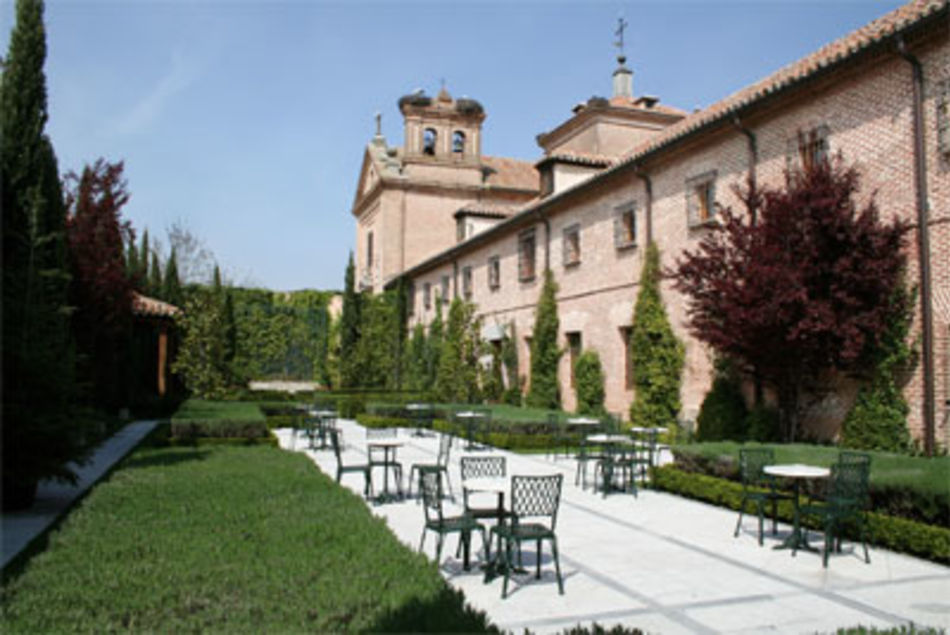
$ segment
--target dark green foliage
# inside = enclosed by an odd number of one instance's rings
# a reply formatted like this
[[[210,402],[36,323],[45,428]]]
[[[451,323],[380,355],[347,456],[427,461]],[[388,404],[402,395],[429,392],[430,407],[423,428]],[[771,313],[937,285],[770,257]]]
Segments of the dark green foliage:
[[[897,551],[908,553],[942,563],[950,563],[950,529],[940,526],[930,525],[877,513],[871,511],[868,515],[869,543]],[[724,479],[681,471],[672,465],[653,469],[653,482],[658,489],[737,510],[742,499],[742,484]],[[790,501],[781,501],[778,506],[778,517],[785,522],[792,522],[793,507]]]
[[[712,441],[729,439],[739,441],[746,440],[748,410],[738,385],[739,381],[732,363],[724,358],[718,358],[715,364],[715,373],[712,387],[705,397],[697,418],[697,431],[696,440],[701,441]]]
[[[896,292],[900,297],[893,304],[905,310],[895,312],[874,353],[872,363],[873,368],[870,380],[860,388],[856,401],[843,424],[841,437],[843,445],[854,448],[906,452],[912,445],[906,422],[909,408],[897,381],[897,376],[910,362],[913,353],[907,343],[911,323],[913,302],[905,285],[901,284]]]
[[[199,399],[189,399],[183,403],[171,418],[171,437],[184,440],[195,440],[201,438],[225,439],[230,438],[258,439],[267,437],[269,433],[266,418],[257,405],[251,403],[235,402],[210,401]]]
[[[147,294],[147,286],[150,274],[151,253],[148,229],[143,230],[140,249],[138,249],[137,288]],[[130,242],[130,247],[134,246],[134,242]]]
[[[178,307],[182,307],[185,299],[178,273],[177,258],[175,250],[173,248],[166,264],[165,272],[163,278],[163,285],[161,295],[161,299]]]
[[[486,366],[479,365],[481,377],[480,378],[480,384],[482,388],[482,395],[485,400],[490,403],[497,403],[501,401],[504,393],[503,370],[503,365],[501,359],[501,348],[497,342],[482,342],[482,350],[484,355],[490,356],[491,360],[490,365]]]
[[[146,289],[146,294],[152,297],[161,298],[163,294],[163,278],[162,271],[157,252],[151,251],[151,265],[149,269],[149,277]]]
[[[199,286],[190,294],[181,314],[177,316],[176,321],[182,336],[177,356],[172,366],[172,370],[181,377],[186,387],[196,397],[203,399],[219,399],[224,396],[228,385],[229,369],[225,362],[225,347],[223,305],[213,291]]]
[[[574,371],[577,400],[577,413],[584,415],[601,415],[605,413],[604,404],[605,396],[603,372],[599,356],[595,350],[584,350],[576,360]]]
[[[681,409],[680,395],[681,375],[684,364],[684,348],[673,332],[667,316],[660,289],[660,255],[655,243],[650,243],[647,248],[632,323],[633,380],[635,392],[635,398],[630,410],[631,420],[636,426],[677,428],[677,414]]]
[[[387,291],[380,294],[364,296],[361,301],[361,315],[360,334],[351,368],[354,373],[355,386],[362,388],[379,388],[397,389],[400,377],[401,349],[399,303],[399,294],[395,291]]]
[[[136,289],[140,288],[142,277],[142,272],[140,264],[140,259],[138,253],[138,249],[135,243],[134,235],[129,237],[126,250],[126,275]]]
[[[590,626],[581,626],[580,624],[562,631],[562,635],[643,635],[643,631],[639,628],[635,628],[622,625],[618,625],[608,628],[603,627],[594,621]]]
[[[66,213],[54,150],[44,130],[47,119],[47,99],[44,69],[46,48],[42,1],[18,0],[16,7],[16,23],[12,31],[0,81],[0,213],[2,220],[2,409],[4,506],[10,506],[10,489],[31,489],[39,477],[75,478],[69,460],[82,460],[87,447],[83,420],[70,418],[69,407],[75,392],[74,368],[75,358],[69,323],[65,228]]]
[[[355,289],[355,265],[351,251],[346,269],[340,329],[340,353],[339,358],[341,387],[346,388],[359,386],[361,381],[359,375],[360,369],[358,365],[357,350],[361,335],[361,307],[362,299]]]
[[[434,390],[438,374],[438,370],[444,336],[444,325],[442,309],[442,299],[437,297],[435,301],[436,309],[435,315],[429,326],[428,336],[426,342],[426,369],[427,374],[426,379],[427,389]]]
[[[839,635],[944,635],[946,630],[930,627],[920,626],[910,623],[910,624],[889,628],[868,627],[860,626],[841,628],[835,632]]]
[[[529,390],[526,400],[527,406],[556,409],[560,407],[559,383],[557,374],[559,360],[562,353],[558,345],[559,323],[556,298],[558,287],[549,268],[544,271],[544,280],[536,310],[534,330],[531,343],[530,378]]]
[[[428,375],[427,344],[424,324],[419,323],[414,326],[406,351],[406,388],[410,390],[428,390],[431,386],[428,382]]]
[[[493,629],[485,615],[467,606],[462,595],[449,589],[433,562],[400,542],[359,496],[337,485],[302,455],[284,452],[265,445],[245,446],[199,445],[195,447],[146,447],[133,453],[107,481],[97,486],[51,538],[49,548],[3,590],[4,633],[140,631],[144,632],[303,633],[460,631],[485,633]]]
[[[753,407],[748,413],[745,425],[748,440],[762,442],[774,442],[780,440],[781,436],[780,425],[780,413],[776,408],[764,405],[759,405]]]
[[[475,307],[471,304],[456,297],[451,304],[439,358],[438,371],[434,389],[438,399],[445,402],[474,403],[479,400],[479,393],[477,377],[477,358],[480,324],[474,317]]]

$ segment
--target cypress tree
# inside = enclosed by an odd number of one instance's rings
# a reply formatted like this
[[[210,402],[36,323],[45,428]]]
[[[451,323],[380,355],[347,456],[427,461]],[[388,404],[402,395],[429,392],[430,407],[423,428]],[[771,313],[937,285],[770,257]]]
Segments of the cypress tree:
[[[130,237],[126,251],[126,275],[132,283],[135,288],[140,288],[140,284],[143,279],[140,274],[140,261],[138,251],[133,237]]]
[[[680,397],[681,374],[684,363],[684,347],[672,331],[661,296],[660,285],[660,253],[654,242],[647,246],[633,318],[632,331],[633,378],[635,397],[630,409],[631,420],[636,426],[653,427],[671,427],[677,425],[677,416],[681,408]]]
[[[526,401],[529,406],[540,408],[556,409],[560,408],[560,397],[557,373],[561,351],[558,346],[559,321],[556,298],[558,288],[550,269],[546,269],[536,313],[534,330],[531,346],[530,386]]]
[[[359,366],[357,356],[357,350],[360,338],[361,308],[361,299],[355,289],[355,267],[351,251],[345,274],[345,280],[340,330],[340,379],[341,387],[346,388],[355,387],[359,382]]]
[[[150,271],[149,240],[148,232],[147,228],[143,230],[141,245],[138,251],[138,268],[139,281],[137,287],[147,292]]]
[[[466,375],[463,365],[465,350],[465,336],[466,308],[461,299],[455,298],[450,305],[444,338],[442,342],[435,388],[439,401],[454,403],[468,402],[469,392]]]
[[[158,298],[163,296],[163,279],[161,267],[157,253],[153,251],[151,254],[151,265],[149,271],[149,278],[147,288],[147,294]]]
[[[37,480],[48,476],[74,481],[75,475],[67,462],[82,459],[85,450],[81,426],[69,417],[69,404],[74,392],[74,360],[67,306],[68,278],[65,243],[65,209],[55,154],[44,129],[47,118],[47,98],[44,69],[46,49],[42,1],[19,0],[0,86],[0,214],[2,219],[3,271],[2,298],[3,324],[2,357],[3,505],[5,509],[30,505]]]
[[[162,295],[162,299],[167,302],[179,307],[183,306],[184,299],[178,272],[176,252],[173,248],[167,263],[163,282]]]
[[[442,310],[442,302],[441,298],[436,298],[436,312],[434,317],[429,326],[429,332],[426,342],[426,387],[430,390],[434,389],[438,374],[438,369],[444,335],[444,326]]]
[[[406,358],[407,387],[414,391],[423,391],[431,389],[431,384],[427,383],[428,379],[427,346],[425,328],[421,323],[414,325],[407,347]]]

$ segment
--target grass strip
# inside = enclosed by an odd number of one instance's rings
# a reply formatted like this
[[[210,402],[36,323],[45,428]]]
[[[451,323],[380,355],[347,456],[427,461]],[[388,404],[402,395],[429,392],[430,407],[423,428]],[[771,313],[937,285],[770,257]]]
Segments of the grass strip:
[[[466,606],[462,595],[448,587],[431,561],[400,544],[381,519],[373,516],[361,499],[320,473],[307,458],[265,446],[207,446],[139,449],[107,481],[96,488],[51,538],[47,550],[35,557],[22,574],[2,588],[4,633],[140,630],[144,631],[269,632],[327,631],[336,632],[453,631],[484,632],[493,630],[484,615]]]

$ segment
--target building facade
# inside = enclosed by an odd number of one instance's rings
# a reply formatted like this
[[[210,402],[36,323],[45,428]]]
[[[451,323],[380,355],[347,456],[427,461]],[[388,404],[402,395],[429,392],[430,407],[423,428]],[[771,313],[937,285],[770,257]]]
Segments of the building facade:
[[[420,187],[408,184],[393,217],[419,214],[428,220],[383,246],[380,277],[372,279],[374,290],[405,277],[413,291],[411,323],[429,323],[435,312],[435,298],[465,297],[476,305],[490,339],[506,328],[518,338],[520,373],[528,375],[531,331],[544,268],[550,268],[559,284],[558,305],[564,354],[559,371],[564,408],[575,408],[570,361],[582,348],[596,349],[604,365],[608,411],[626,412],[633,398],[628,337],[646,243],[656,241],[666,267],[710,230],[721,207],[742,207],[732,189],[752,176],[762,186],[781,187],[787,169],[819,156],[839,153],[861,173],[860,204],[873,195],[884,218],[903,217],[913,228],[908,241],[908,281],[919,290],[913,328],[919,342],[917,360],[907,371],[905,394],[911,409],[909,431],[926,446],[948,446],[950,403],[950,33],[947,0],[914,1],[703,110],[689,113],[660,104],[656,97],[633,95],[632,76],[622,57],[614,75],[613,95],[578,105],[563,124],[537,138],[544,155],[534,164],[536,189],[509,190],[493,198],[459,199],[439,189],[417,209],[404,197]],[[682,393],[683,419],[693,419],[711,382],[711,352],[686,332],[686,299],[665,284],[662,293],[673,328],[687,348]],[[806,433],[833,438],[852,403],[857,384],[845,379],[809,414]],[[392,158],[415,156],[411,140],[425,140],[428,113],[406,108],[406,150],[387,151]],[[359,242],[373,226],[358,196],[354,208]],[[487,181],[472,180],[484,196]],[[359,183],[365,188],[368,157]],[[479,136],[475,126],[462,132]],[[446,129],[435,130],[444,141]]]

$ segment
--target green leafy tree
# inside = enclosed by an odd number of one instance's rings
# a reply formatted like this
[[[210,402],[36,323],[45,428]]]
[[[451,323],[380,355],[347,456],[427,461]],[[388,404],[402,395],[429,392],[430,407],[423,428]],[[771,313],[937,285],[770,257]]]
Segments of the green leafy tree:
[[[441,298],[436,298],[435,302],[436,306],[435,316],[429,325],[429,332],[426,341],[426,383],[429,390],[434,389],[437,380],[439,364],[444,336],[444,324],[442,310],[442,302]]]
[[[340,354],[339,358],[341,387],[348,388],[358,386],[360,382],[359,376],[360,372],[357,350],[361,336],[360,328],[361,322],[361,305],[362,299],[355,289],[355,267],[351,251],[345,274],[345,280],[340,329]]]
[[[478,399],[477,372],[477,322],[474,318],[474,305],[455,297],[450,306],[444,337],[442,342],[435,388],[438,399],[445,402],[472,403]]]
[[[912,447],[906,421],[909,409],[897,380],[900,374],[910,362],[914,354],[907,342],[912,318],[911,308],[914,304],[903,281],[894,293],[900,297],[893,300],[893,304],[904,309],[896,311],[882,337],[880,345],[872,352],[871,377],[859,390],[855,403],[842,425],[842,444],[856,449],[879,450],[894,452],[906,452]]]
[[[717,358],[714,365],[715,369],[713,382],[710,391],[706,394],[697,417],[697,441],[712,441],[727,440],[744,441],[747,437],[748,411],[739,387],[740,380],[734,364],[726,358]]]
[[[583,415],[601,415],[605,414],[604,402],[605,398],[604,377],[600,359],[596,351],[588,349],[582,352],[575,362],[574,371],[577,402],[577,413]]]
[[[424,325],[418,322],[414,327],[408,343],[406,356],[407,386],[410,390],[423,391],[431,389],[429,382],[426,335]]]
[[[482,391],[482,395],[486,401],[493,403],[497,403],[501,401],[504,395],[504,385],[502,355],[500,342],[483,342],[482,347],[483,356],[490,357],[491,361],[490,365],[483,367],[480,363],[481,375],[480,384]]]
[[[163,279],[162,300],[180,307],[184,305],[184,295],[178,273],[176,250],[172,249],[166,265],[166,269]]]
[[[359,369],[353,386],[368,388],[383,388],[394,389],[398,387],[399,373],[400,341],[399,333],[399,309],[398,292],[388,291],[381,294],[367,296],[362,299],[361,314],[360,338],[357,345],[355,368]]]
[[[219,399],[224,396],[227,388],[228,369],[224,361],[225,345],[222,305],[212,290],[205,287],[198,287],[190,295],[176,321],[181,332],[182,337],[177,356],[171,369],[181,377],[186,387],[194,396],[205,399]]]
[[[544,273],[544,280],[536,310],[534,330],[531,346],[530,388],[525,402],[532,407],[554,409],[560,408],[560,396],[558,378],[558,365],[562,352],[558,346],[559,320],[556,299],[558,288],[551,271],[547,269]]]
[[[69,327],[68,290],[65,237],[66,213],[55,154],[44,129],[47,119],[47,96],[44,70],[46,47],[42,1],[18,0],[15,21],[0,81],[0,213],[2,220],[2,439],[3,508],[29,506],[39,478],[76,479],[70,460],[81,462],[87,450],[84,427],[70,415],[70,403],[75,393],[73,344]]]
[[[631,421],[637,426],[674,428],[677,424],[677,416],[681,407],[680,396],[681,376],[685,359],[684,346],[676,337],[669,322],[660,289],[660,255],[655,243],[650,243],[647,248],[632,323],[633,382],[635,391],[635,398],[630,410]]]

